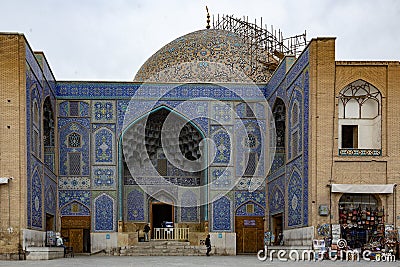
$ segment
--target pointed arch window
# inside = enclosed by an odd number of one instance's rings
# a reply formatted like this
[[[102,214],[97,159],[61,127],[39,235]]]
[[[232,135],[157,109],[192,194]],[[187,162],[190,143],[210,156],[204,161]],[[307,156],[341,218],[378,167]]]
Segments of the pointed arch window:
[[[44,146],[47,147],[52,147],[55,145],[54,136],[54,115],[50,99],[48,96],[45,100],[43,108],[43,128],[44,132],[43,134]]]
[[[33,106],[33,122],[35,126],[39,127],[39,110],[38,105],[36,101],[34,101]]]
[[[379,90],[371,84],[363,80],[358,80],[351,83],[341,90],[338,97],[339,117],[339,155],[381,155],[381,132],[382,96]]]

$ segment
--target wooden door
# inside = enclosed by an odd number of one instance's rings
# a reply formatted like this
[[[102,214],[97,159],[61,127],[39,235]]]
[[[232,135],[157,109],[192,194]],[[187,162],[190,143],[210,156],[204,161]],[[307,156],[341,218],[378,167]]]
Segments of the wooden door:
[[[70,246],[72,246],[74,250],[75,253],[82,253],[83,251],[83,229],[69,229]]]
[[[243,252],[246,253],[252,253],[257,252],[257,229],[255,228],[243,228]]]
[[[264,224],[263,217],[257,216],[235,216],[236,247],[238,254],[245,253],[257,253],[261,249],[263,249],[264,241],[263,236],[264,238]]]
[[[64,237],[69,241],[66,241],[64,245],[73,247],[75,253],[90,252],[90,216],[63,216],[61,222],[61,228],[62,226],[61,233],[62,237]],[[89,231],[89,239],[86,233],[86,239],[83,231]]]

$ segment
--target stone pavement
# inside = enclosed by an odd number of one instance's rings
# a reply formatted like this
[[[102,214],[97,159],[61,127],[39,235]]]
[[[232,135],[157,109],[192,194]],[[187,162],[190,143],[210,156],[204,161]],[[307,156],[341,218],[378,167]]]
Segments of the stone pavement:
[[[213,256],[209,257],[203,256],[160,256],[156,257],[142,256],[77,256],[74,258],[66,258],[43,261],[0,261],[0,266],[5,266],[9,267],[14,266],[51,267],[67,267],[71,266],[76,267],[99,267],[103,266],[110,267],[121,267],[136,266],[143,267],[147,266],[166,267],[170,267],[183,266],[187,267],[196,266],[210,266],[214,267],[225,266],[233,267],[238,266],[292,266],[301,267],[324,266],[351,267],[349,266],[372,267],[381,266],[390,267],[399,266],[399,262],[368,262],[362,261],[358,262],[330,261],[315,262],[304,261],[296,262],[292,261],[286,262],[282,262],[275,260],[272,262],[268,261],[259,261],[256,255],[241,255],[237,256]]]

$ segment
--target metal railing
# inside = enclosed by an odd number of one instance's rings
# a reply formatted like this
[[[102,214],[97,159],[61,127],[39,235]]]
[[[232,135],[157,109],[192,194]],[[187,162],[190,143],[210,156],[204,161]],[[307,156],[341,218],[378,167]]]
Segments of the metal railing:
[[[189,240],[189,228],[154,228],[153,239],[154,240]]]

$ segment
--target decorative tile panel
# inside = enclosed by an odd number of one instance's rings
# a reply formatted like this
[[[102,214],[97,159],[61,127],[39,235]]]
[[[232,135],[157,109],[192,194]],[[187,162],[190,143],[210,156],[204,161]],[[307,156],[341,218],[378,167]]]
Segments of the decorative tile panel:
[[[226,127],[213,125],[210,127],[212,139],[213,140],[215,144],[215,148],[214,146],[215,151],[210,150],[211,155],[215,155],[213,164],[220,164],[227,165],[230,163],[232,155],[231,154],[232,146],[231,148],[231,143],[233,140],[233,134],[232,136],[233,131],[233,127],[231,126],[224,126]]]
[[[265,132],[265,121],[249,120],[242,120],[241,123],[238,119],[235,126],[236,154],[236,176],[244,176],[247,165],[251,163],[249,159],[250,153],[254,153],[256,157],[253,168],[255,168],[254,176],[260,176],[264,175],[264,156],[261,152],[262,144],[262,140],[261,136],[262,132]]]
[[[115,220],[116,216],[115,205],[115,200],[106,193],[102,193],[101,195],[97,196],[94,200],[94,206],[93,210],[94,216],[94,232],[110,232],[115,230]]]
[[[67,177],[61,176],[63,177],[59,177],[58,184],[58,188],[60,189],[75,190],[90,189],[90,178],[88,177]]]
[[[215,123],[224,124],[233,124],[233,114],[234,110],[233,109],[233,104],[229,102],[211,102],[211,118],[217,122]]]
[[[234,180],[234,168],[230,167],[210,167],[211,182],[210,187],[211,189],[216,190],[222,190],[227,189],[227,190],[231,189],[234,185],[235,181]]]
[[[265,192],[261,191],[248,192],[246,191],[236,191],[235,194],[235,207],[237,208],[245,203],[249,201],[251,201],[259,205],[264,208],[265,208],[266,203],[266,199]]]
[[[127,220],[130,221],[143,221],[145,220],[144,203],[144,194],[142,190],[140,189],[134,189],[128,194],[127,199],[126,207],[127,211]]]
[[[244,191],[253,191],[258,190],[260,191],[265,190],[265,178],[263,177],[258,177],[255,176],[251,177],[246,177],[236,178],[235,182],[236,182],[235,190]]]
[[[285,178],[286,177],[282,176],[269,183],[268,188],[268,195],[269,211],[271,214],[275,214],[279,213],[284,212],[285,204],[285,194],[284,196],[285,188]]]
[[[197,207],[198,203],[198,197],[194,192],[187,190],[189,191],[184,192],[181,197],[181,222],[195,222],[199,221],[198,214],[199,216],[199,208]]]
[[[116,127],[113,125],[106,125],[109,127],[103,127],[100,125],[93,124],[92,129],[93,127],[94,133],[93,132],[92,153],[93,153],[92,157],[96,165],[97,164],[113,164],[115,161],[115,141],[114,132],[110,129],[114,129]]]
[[[256,86],[253,84],[229,84],[229,89],[219,85],[213,84],[183,84],[178,87],[174,84],[144,84],[128,82],[109,82],[105,83],[95,82],[57,82],[57,99],[92,99],[96,100],[101,99],[126,99],[134,96],[144,98],[142,100],[160,98],[160,92],[165,92],[162,98],[164,100],[186,100],[195,97],[201,98],[205,97],[217,99],[222,101],[227,100],[236,100],[243,101],[243,99],[253,99],[257,101],[260,97],[260,92],[267,96],[271,92],[264,92],[268,89],[266,84],[259,84]],[[137,94],[139,88],[141,93]],[[152,105],[150,109],[154,107]]]
[[[73,201],[77,201],[81,203],[87,207],[90,208],[90,204],[91,192],[88,190],[59,190],[59,206],[60,208],[69,203]]]
[[[92,189],[105,189],[107,190],[116,188],[116,171],[115,166],[93,166],[92,169]]]
[[[75,101],[73,102],[77,103],[77,115],[80,117],[88,117],[89,115],[89,103],[86,101],[78,101],[80,102]],[[59,117],[67,117],[72,116],[70,110],[70,101],[64,101],[59,103]]]
[[[43,187],[42,181],[41,174],[40,170],[36,169],[35,169],[32,176],[32,227],[42,229],[43,225],[43,219],[42,212],[43,208],[42,203],[43,205],[42,194],[42,185]]]
[[[89,129],[84,126],[89,126],[88,119],[60,118],[59,121],[59,126],[62,126],[59,131],[60,160],[59,171],[60,175],[69,175],[68,157],[68,153],[81,153],[81,175],[89,175]],[[69,135],[73,133],[80,134],[80,147],[69,147]]]
[[[289,111],[289,123],[288,146],[288,158],[290,159],[297,156],[301,154],[303,150],[303,139],[302,141],[303,134],[301,129],[303,122],[303,116],[299,116],[297,121],[295,125],[293,125],[293,121],[291,117],[292,113]],[[298,113],[303,114],[302,106],[303,100],[302,92],[297,89],[293,89],[289,104],[289,110],[293,110],[293,106],[296,105],[298,108]],[[297,148],[297,151],[293,151],[293,148]],[[293,144],[296,143],[296,145]]]
[[[56,215],[57,197],[57,192],[56,183],[49,178],[50,177],[45,176],[45,192],[44,197],[45,209],[45,213],[50,213],[48,214]]]
[[[288,227],[298,226],[302,226],[303,220],[302,222],[303,206],[303,184],[302,179],[298,171],[294,170],[289,179],[288,186]]]
[[[265,211],[264,208],[257,204],[251,201],[249,201],[247,202],[236,209],[236,216],[263,216],[265,215]],[[247,205],[251,205],[252,207],[252,209],[248,210]]]
[[[115,101],[108,101],[105,100],[101,101],[92,101],[92,122],[101,123],[106,123],[115,122]]]
[[[91,214],[89,208],[78,201],[74,201],[76,200],[73,201],[66,205],[61,208],[61,214],[64,216],[90,216]]]
[[[231,231],[232,229],[231,221],[232,211],[231,206],[231,202],[228,197],[224,196],[216,200],[212,203],[212,227],[213,231]]]

